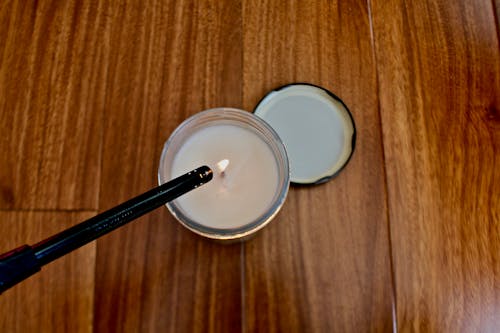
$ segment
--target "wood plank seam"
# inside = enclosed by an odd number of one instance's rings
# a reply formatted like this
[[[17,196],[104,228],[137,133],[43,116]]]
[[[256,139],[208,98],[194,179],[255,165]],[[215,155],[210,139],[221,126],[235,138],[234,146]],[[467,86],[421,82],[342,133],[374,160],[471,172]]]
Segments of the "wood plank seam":
[[[18,208],[10,209],[0,208],[0,212],[23,212],[27,213],[29,212],[36,213],[40,213],[44,212],[51,213],[57,212],[58,213],[92,213],[97,214],[98,212],[97,210],[91,209],[81,208],[83,209],[54,209],[46,208],[48,209],[40,208],[36,208],[32,209],[26,208]]]
[[[375,36],[372,13],[372,0],[367,0],[368,15],[370,30],[370,36],[372,52],[372,57],[375,68],[375,77],[376,85],[375,85],[377,100],[377,112],[380,124],[379,129],[383,166],[383,174],[384,186],[386,194],[385,201],[388,238],[389,255],[391,283],[392,291],[391,295],[392,299],[392,314],[393,332],[398,332],[397,307],[397,298],[396,291],[397,293],[394,265],[394,256],[392,242],[389,197],[389,190],[387,180],[386,160],[384,143],[383,128],[383,124],[381,115],[380,90],[379,92],[380,86],[379,81],[377,57],[375,46]]]
[[[245,300],[246,295],[245,290],[245,283],[246,275],[245,277],[246,272],[245,265],[245,244],[243,241],[241,244],[241,256],[240,254],[241,265],[240,269],[241,273],[241,322],[241,328],[240,332],[245,333],[246,331],[246,325],[245,318],[246,318],[245,311],[246,313]]]
[[[497,36],[497,41],[499,45],[499,49],[500,47],[500,26],[499,28],[500,20],[499,13],[500,9],[500,5],[499,0],[491,0],[493,14],[496,28]]]

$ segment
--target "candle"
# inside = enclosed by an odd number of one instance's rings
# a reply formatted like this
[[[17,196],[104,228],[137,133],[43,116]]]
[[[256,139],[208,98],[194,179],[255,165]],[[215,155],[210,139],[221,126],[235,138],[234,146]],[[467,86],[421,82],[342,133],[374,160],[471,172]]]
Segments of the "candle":
[[[173,178],[183,174],[187,170],[193,170],[196,166],[206,164],[215,172],[213,180],[201,188],[185,195],[177,200],[179,208],[185,211],[190,218],[205,226],[224,229],[240,227],[251,222],[268,208],[278,185],[278,166],[271,149],[263,140],[250,130],[234,125],[213,125],[201,129],[191,135],[180,148],[173,161],[171,174]]]
[[[159,171],[160,184],[200,165],[208,165],[215,173],[212,181],[168,204],[168,208],[179,221],[190,229],[207,237],[221,239],[235,239],[254,232],[270,221],[279,210],[285,199],[289,184],[288,160],[283,144],[275,132],[261,119],[245,111],[224,108],[211,110],[200,113],[187,120],[177,128],[165,145]]]

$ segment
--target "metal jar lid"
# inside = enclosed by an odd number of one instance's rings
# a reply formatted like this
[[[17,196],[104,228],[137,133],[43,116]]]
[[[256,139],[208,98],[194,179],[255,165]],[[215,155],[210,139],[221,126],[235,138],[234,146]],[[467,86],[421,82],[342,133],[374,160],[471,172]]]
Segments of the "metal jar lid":
[[[349,161],[354,151],[356,136],[356,130],[352,115],[343,101],[331,92],[321,87],[305,83],[293,83],[278,88],[268,93],[257,105],[254,110],[254,114],[265,120],[278,134],[286,146],[290,164],[291,182],[297,184],[318,184],[328,181],[339,173]]]

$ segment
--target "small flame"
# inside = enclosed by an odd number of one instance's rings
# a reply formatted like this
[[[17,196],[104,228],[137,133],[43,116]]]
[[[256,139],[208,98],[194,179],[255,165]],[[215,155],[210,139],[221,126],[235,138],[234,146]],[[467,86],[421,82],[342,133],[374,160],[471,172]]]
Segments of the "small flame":
[[[221,175],[224,175],[224,173],[229,164],[229,160],[227,159],[223,159],[217,163],[217,167]]]

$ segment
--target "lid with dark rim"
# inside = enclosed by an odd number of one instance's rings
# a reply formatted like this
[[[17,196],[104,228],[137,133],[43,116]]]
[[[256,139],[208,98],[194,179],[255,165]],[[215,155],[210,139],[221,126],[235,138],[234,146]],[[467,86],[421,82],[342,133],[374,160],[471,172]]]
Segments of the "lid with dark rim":
[[[349,161],[354,151],[356,136],[356,130],[352,115],[342,100],[328,90],[318,86],[306,83],[293,83],[278,88],[270,92],[258,103],[253,112],[271,125],[281,138],[287,150],[290,164],[291,182],[295,184],[317,184],[325,182],[337,175]]]

